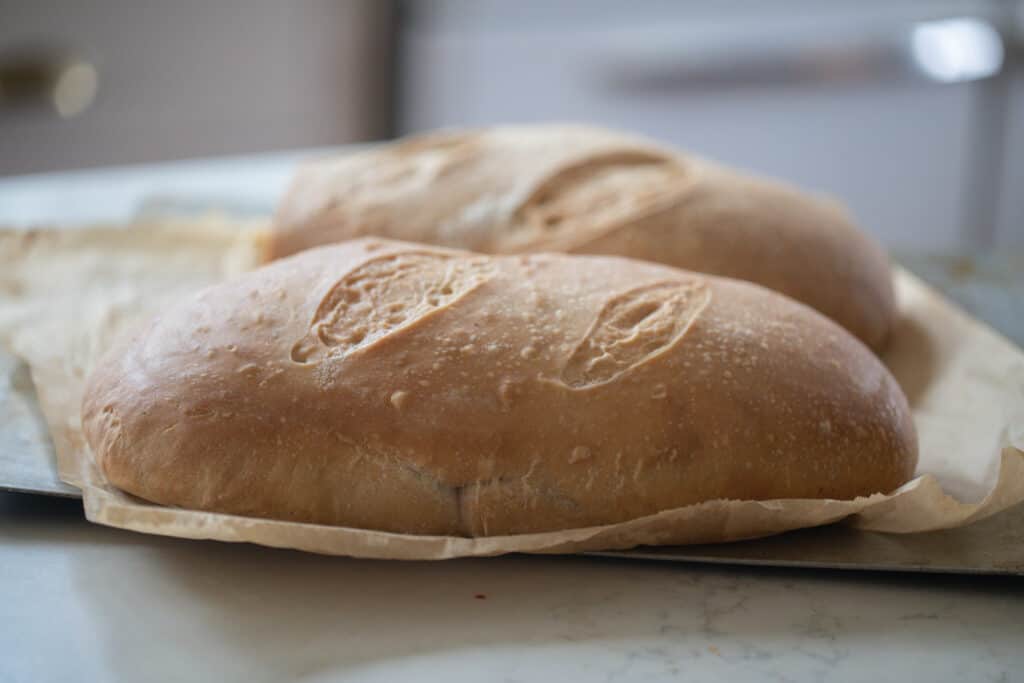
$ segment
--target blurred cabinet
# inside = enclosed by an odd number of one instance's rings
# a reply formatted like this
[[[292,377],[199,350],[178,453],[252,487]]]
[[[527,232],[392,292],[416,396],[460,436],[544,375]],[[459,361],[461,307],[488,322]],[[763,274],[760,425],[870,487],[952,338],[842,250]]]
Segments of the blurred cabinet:
[[[301,0],[278,2],[271,0],[34,0],[0,0],[0,175],[59,169],[325,145],[382,137],[390,132],[392,4],[381,0]]]
[[[889,244],[939,248],[1024,240],[1019,228],[1022,186],[1008,187],[1002,155],[1020,178],[1024,138],[1020,114],[1003,129],[990,130],[991,110],[1002,106],[1007,87],[992,88],[993,79],[1007,79],[1013,38],[1007,3],[835,3],[781,2],[751,10],[750,3],[643,2],[464,2],[407,3],[401,41],[398,124],[402,133],[442,126],[574,119],[637,130],[703,155],[788,180],[843,199],[865,227]],[[1019,82],[1009,87],[1021,98],[1024,89]]]

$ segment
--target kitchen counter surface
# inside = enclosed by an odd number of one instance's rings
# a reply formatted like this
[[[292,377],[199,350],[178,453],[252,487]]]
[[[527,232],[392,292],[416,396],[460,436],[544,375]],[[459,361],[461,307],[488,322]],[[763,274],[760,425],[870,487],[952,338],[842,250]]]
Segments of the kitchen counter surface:
[[[406,680],[479,681],[614,681],[639,680],[822,681],[911,680],[946,681],[1014,681],[1024,676],[1024,582],[1010,578],[725,568],[578,557],[510,557],[430,563],[350,560],[249,546],[152,537],[95,526],[83,521],[78,502],[8,494],[0,496],[0,651],[0,681],[387,681]]]
[[[507,557],[434,563],[361,561],[249,546],[152,537],[97,526],[84,522],[79,501],[0,493],[0,681],[393,681],[397,680],[596,681],[640,680],[819,681],[909,680],[1024,681],[1024,583],[1018,578],[741,568],[586,557]],[[0,225],[120,220],[187,200],[198,210],[227,200],[232,209],[259,214],[272,206],[298,154],[0,180]],[[1024,339],[1024,260],[1008,255],[939,257],[905,253],[900,260],[1019,343]]]

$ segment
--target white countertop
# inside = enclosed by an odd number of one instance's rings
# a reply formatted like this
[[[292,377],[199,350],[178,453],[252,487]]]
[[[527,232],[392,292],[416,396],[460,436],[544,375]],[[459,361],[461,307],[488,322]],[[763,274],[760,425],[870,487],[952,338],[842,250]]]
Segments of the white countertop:
[[[215,207],[241,213],[268,214],[272,211],[299,161],[303,159],[339,151],[327,149],[308,149],[250,156],[179,161],[157,164],[81,170],[58,173],[0,177],[0,225],[24,227],[38,225],[81,225],[99,222],[116,222],[130,220],[141,210],[159,209],[170,203],[177,209],[183,204],[200,210]]]
[[[621,680],[836,681],[1024,681],[1024,584],[1018,579],[729,568],[575,557],[512,557],[427,563],[358,561],[246,546],[150,537],[88,524],[78,502],[13,494],[0,494],[0,683],[28,681],[394,681],[398,680],[611,681]],[[266,213],[274,204],[297,161],[309,151],[247,158],[0,179],[0,224],[15,225],[117,221],[185,199],[202,209],[204,201],[247,213]]]
[[[722,568],[577,557],[509,557],[429,563],[349,560],[248,546],[151,537],[85,523],[78,502],[0,493],[0,681],[329,681],[622,681],[627,680],[830,681],[1012,681],[1024,678],[1024,582],[1012,579]]]

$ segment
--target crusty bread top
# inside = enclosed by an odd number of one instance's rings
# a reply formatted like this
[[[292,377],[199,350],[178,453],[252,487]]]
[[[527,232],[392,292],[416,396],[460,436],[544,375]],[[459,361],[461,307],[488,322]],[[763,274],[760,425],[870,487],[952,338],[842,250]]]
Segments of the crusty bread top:
[[[749,176],[636,136],[591,126],[538,125],[441,132],[413,137],[360,153],[309,162],[299,169],[276,215],[271,257],[282,257],[310,247],[368,235],[494,253],[557,251],[627,256],[692,270],[751,281],[792,296],[836,321],[874,349],[882,346],[894,321],[895,305],[888,258],[874,241],[856,229],[839,206],[778,183]]]
[[[915,435],[905,398],[889,373],[865,346],[814,310],[757,286],[625,259],[545,254],[495,257],[379,240],[359,240],[304,252],[203,292],[165,311],[138,335],[110,351],[90,378],[83,406],[83,427],[100,466],[115,486],[158,503],[255,516],[414,533],[489,535],[549,530],[616,522],[709,499],[848,498],[893,489],[911,477],[916,461]]]

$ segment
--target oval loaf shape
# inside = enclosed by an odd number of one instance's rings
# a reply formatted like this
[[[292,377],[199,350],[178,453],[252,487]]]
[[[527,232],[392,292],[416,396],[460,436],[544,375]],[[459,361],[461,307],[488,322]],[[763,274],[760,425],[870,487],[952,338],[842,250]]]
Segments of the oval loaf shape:
[[[613,523],[712,499],[848,498],[893,490],[913,475],[917,441],[906,401],[891,375],[862,343],[806,306],[755,285],[619,258],[544,254],[495,257],[366,238],[304,252],[200,293],[162,313],[135,336],[109,351],[89,379],[83,406],[83,427],[97,462],[113,485],[152,502],[208,511],[409,533],[478,536],[535,532]]]
[[[830,317],[874,349],[882,348],[895,319],[895,300],[888,260],[882,248],[854,226],[840,206],[777,182],[756,178],[637,136],[591,126],[533,125],[441,132],[409,138],[346,156],[312,161],[301,166],[277,211],[269,257],[284,257],[307,248],[368,235],[496,254],[558,252],[625,256],[756,283],[788,295]]]

